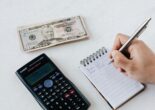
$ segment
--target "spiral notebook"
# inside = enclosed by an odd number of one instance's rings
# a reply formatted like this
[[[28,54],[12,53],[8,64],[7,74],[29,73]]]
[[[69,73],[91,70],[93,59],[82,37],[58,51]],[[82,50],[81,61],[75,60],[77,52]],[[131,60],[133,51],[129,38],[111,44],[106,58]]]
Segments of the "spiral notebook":
[[[139,82],[132,79],[126,76],[115,69],[112,64],[109,64],[110,60],[108,57],[108,51],[107,49],[103,47],[91,55],[84,59],[80,62],[80,69],[85,75],[89,80],[102,96],[106,101],[112,109],[116,109],[135,96],[143,90],[144,90],[145,86]]]

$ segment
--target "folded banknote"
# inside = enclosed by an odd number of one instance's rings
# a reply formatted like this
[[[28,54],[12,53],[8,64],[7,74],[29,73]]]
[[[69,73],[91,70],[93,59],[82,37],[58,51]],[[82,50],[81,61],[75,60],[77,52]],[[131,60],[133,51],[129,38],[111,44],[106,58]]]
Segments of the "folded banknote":
[[[19,35],[23,50],[28,52],[37,50],[53,46],[60,44],[61,44],[74,41],[80,40],[88,38],[88,35],[86,27],[84,23],[84,21],[82,17],[80,16],[77,16],[68,18],[65,19],[57,20],[50,22],[39,24],[27,26],[22,26],[18,28],[18,31]]]

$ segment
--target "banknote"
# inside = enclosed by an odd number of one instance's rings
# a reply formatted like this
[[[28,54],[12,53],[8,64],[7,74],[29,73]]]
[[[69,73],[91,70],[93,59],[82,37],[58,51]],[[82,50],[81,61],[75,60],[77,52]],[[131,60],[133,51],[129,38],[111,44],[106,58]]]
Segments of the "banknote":
[[[84,39],[88,38],[88,33],[85,25],[84,22],[83,18],[80,16],[76,16],[74,17],[67,18],[65,19],[57,20],[50,22],[39,24],[28,26],[22,26],[18,28],[18,31],[22,47],[24,51],[33,51],[49,47],[65,43],[75,41]]]

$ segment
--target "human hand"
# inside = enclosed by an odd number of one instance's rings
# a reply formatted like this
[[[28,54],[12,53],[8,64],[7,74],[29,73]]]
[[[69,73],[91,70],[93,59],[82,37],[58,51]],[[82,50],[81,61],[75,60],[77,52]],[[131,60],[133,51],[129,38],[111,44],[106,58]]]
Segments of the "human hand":
[[[113,58],[114,60],[113,64],[118,70],[122,72],[128,76],[139,81],[143,83],[155,83],[155,55],[147,45],[142,41],[137,39],[133,40],[131,45],[128,47],[127,52],[129,53],[130,57],[131,58],[128,58],[118,51],[121,46],[128,40],[128,36],[122,34],[118,34],[116,37],[112,50],[110,54],[110,58]]]

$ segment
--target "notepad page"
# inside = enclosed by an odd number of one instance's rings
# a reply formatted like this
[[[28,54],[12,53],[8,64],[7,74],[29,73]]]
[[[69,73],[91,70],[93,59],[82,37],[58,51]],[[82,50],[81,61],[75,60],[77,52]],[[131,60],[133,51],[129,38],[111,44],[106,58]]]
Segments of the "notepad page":
[[[111,105],[114,109],[115,109],[121,105],[125,102],[130,98],[140,91],[144,88],[144,85],[143,85],[137,81],[134,80],[126,76],[122,73],[121,73],[115,69],[112,64],[108,64],[110,60],[109,61],[108,54],[106,54],[100,57],[92,63],[86,66],[81,65],[80,68],[81,70],[93,84],[98,90],[105,98]]]

